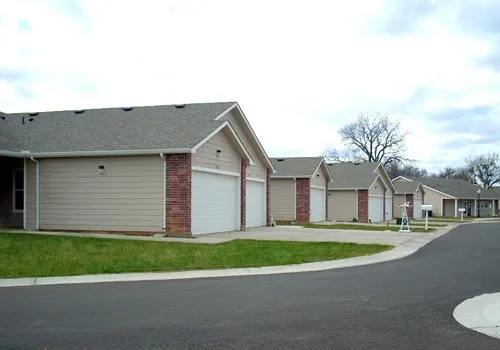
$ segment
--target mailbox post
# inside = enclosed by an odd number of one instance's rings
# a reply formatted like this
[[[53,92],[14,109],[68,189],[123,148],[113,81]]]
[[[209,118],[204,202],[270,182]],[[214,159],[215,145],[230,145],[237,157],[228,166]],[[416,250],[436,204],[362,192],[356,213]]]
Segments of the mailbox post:
[[[459,208],[458,211],[460,212],[461,216],[461,220],[463,223],[464,219],[463,219],[464,217],[464,212],[467,210],[464,208]]]
[[[423,204],[422,206],[421,204],[421,209],[425,211],[425,229],[427,232],[428,228],[428,213],[433,210],[433,206],[430,204]]]

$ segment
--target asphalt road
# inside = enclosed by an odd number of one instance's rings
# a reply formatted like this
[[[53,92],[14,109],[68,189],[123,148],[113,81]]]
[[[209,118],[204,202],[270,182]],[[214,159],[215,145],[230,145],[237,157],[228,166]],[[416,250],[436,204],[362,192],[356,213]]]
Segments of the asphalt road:
[[[139,282],[44,286],[0,289],[0,349],[287,349],[500,349],[500,341],[463,327],[454,320],[452,313],[455,307],[465,299],[480,294],[500,291],[500,224],[474,224],[462,226],[434,241],[410,257],[386,263],[320,272],[279,275],[157,282]]]

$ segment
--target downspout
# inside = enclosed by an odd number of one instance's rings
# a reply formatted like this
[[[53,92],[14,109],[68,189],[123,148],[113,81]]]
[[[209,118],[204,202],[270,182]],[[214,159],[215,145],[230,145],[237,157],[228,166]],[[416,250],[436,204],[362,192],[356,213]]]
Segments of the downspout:
[[[26,158],[23,158],[23,229],[26,230],[27,226],[27,181],[26,162]]]
[[[40,197],[39,193],[40,183],[40,164],[38,160],[37,160],[32,156],[31,155],[31,160],[36,163],[36,219],[35,230],[40,230]]]
[[[165,231],[166,227],[166,182],[167,178],[166,169],[166,158],[164,153],[160,153],[160,157],[162,158],[163,162],[163,225],[162,227]]]

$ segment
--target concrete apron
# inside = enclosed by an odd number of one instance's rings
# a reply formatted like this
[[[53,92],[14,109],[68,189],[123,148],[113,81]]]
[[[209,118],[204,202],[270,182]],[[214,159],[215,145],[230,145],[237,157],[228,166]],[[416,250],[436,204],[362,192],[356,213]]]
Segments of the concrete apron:
[[[14,279],[0,279],[0,287],[29,286],[67,284],[114,282],[143,281],[153,281],[221,277],[262,275],[318,271],[366,265],[385,262],[402,258],[414,253],[433,240],[447,233],[455,227],[449,226],[431,233],[425,233],[406,240],[389,251],[361,257],[319,262],[289,265],[248,268],[220,269],[216,270],[205,270],[170,272],[136,273],[107,274],[54,277],[16,278]]]

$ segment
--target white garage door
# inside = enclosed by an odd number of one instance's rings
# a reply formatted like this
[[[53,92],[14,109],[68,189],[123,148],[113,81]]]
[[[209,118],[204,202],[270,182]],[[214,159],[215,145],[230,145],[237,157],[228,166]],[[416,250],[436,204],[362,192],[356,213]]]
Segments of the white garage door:
[[[246,227],[258,227],[266,225],[265,214],[266,203],[265,196],[265,183],[255,181],[247,180],[246,185]]]
[[[325,210],[326,204],[326,198],[325,189],[315,188],[311,188],[310,205],[311,210],[310,219],[311,222],[317,222],[326,220]]]
[[[384,198],[383,197],[373,196],[369,196],[369,201],[368,216],[370,221],[371,219],[371,222],[379,222],[383,221],[383,202]]]
[[[385,200],[385,205],[386,203],[385,209],[387,214],[386,216],[386,220],[392,220],[393,218],[392,198],[393,197],[386,197]]]
[[[413,217],[416,218],[422,218],[421,199],[414,199],[413,206]]]
[[[192,171],[192,234],[198,234],[239,230],[239,193],[238,189],[239,177],[209,173]]]

